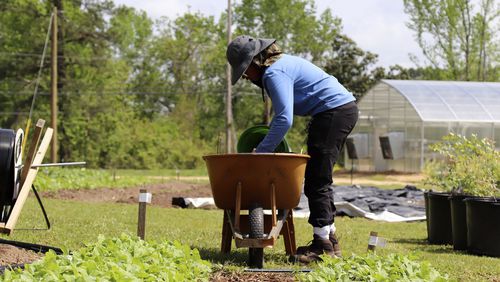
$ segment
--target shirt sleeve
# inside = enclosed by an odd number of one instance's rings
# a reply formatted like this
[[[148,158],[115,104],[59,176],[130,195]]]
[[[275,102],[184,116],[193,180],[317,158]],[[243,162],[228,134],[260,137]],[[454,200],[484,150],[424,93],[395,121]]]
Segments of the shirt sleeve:
[[[271,99],[273,108],[275,113],[270,125],[270,129],[268,133],[262,141],[256,148],[256,152],[264,153],[269,152],[273,152],[279,144],[284,138],[286,134],[291,127],[293,122],[293,80],[286,74],[280,71],[274,71],[276,72],[265,73],[264,84]]]

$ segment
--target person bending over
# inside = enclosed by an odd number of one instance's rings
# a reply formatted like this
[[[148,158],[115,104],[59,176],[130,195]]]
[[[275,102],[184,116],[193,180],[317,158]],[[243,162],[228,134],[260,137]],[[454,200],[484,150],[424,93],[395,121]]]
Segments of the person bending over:
[[[310,245],[299,247],[295,259],[300,262],[307,263],[320,260],[319,254],[327,254],[333,257],[341,255],[340,246],[335,232],[334,217],[335,209],[332,186],[332,175],[334,166],[347,137],[355,126],[358,118],[358,109],[353,94],[340,84],[337,79],[310,62],[300,57],[284,54],[276,44],[276,39],[255,38],[245,35],[236,38],[227,46],[226,56],[232,68],[231,82],[233,85],[242,77],[249,80],[264,90],[271,99],[274,113],[268,133],[255,150],[256,153],[272,153],[292,126],[294,115],[313,117],[308,125],[307,142],[307,150],[310,157],[306,166],[304,190],[308,200],[310,215],[308,221],[313,227],[313,239]]]

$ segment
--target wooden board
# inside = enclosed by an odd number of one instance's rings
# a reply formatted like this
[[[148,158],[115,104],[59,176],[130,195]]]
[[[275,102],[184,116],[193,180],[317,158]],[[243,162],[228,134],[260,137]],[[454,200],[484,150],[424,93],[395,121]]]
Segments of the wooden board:
[[[22,187],[25,180],[27,176],[32,163],[35,156],[36,150],[38,146],[39,141],[41,137],[43,128],[45,123],[45,120],[41,119],[39,119],[36,124],[34,134],[30,144],[29,150],[26,156],[22,170],[20,181],[20,186]]]

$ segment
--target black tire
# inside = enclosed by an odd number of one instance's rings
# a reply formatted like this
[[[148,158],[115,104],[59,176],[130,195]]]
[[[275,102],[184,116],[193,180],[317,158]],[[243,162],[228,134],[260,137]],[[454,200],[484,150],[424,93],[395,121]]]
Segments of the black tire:
[[[14,167],[15,163],[14,156],[15,134],[14,130],[0,129],[0,206],[7,205],[11,205],[14,187]],[[0,211],[1,213],[1,206]]]
[[[254,239],[263,238],[264,234],[264,217],[263,208],[257,203],[255,203],[250,206],[249,211],[249,226],[250,228],[249,237]]]
[[[255,239],[264,238],[264,217],[263,208],[257,203],[255,203],[250,206],[249,211],[249,222],[250,230],[249,237]],[[249,248],[249,266],[253,268],[259,268],[259,269],[263,268],[264,261],[263,254],[263,248]]]

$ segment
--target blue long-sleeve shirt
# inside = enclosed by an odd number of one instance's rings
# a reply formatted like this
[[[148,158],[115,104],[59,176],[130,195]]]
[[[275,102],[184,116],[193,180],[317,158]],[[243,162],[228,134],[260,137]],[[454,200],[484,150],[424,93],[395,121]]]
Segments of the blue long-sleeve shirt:
[[[255,152],[273,152],[293,124],[293,115],[308,116],[312,116],[318,113],[344,105],[355,100],[354,96],[332,76],[310,62],[299,57],[284,54],[280,59],[267,68],[263,75],[262,81],[265,88],[272,101],[273,108],[275,113],[270,125],[270,129],[267,135],[257,147]]]

